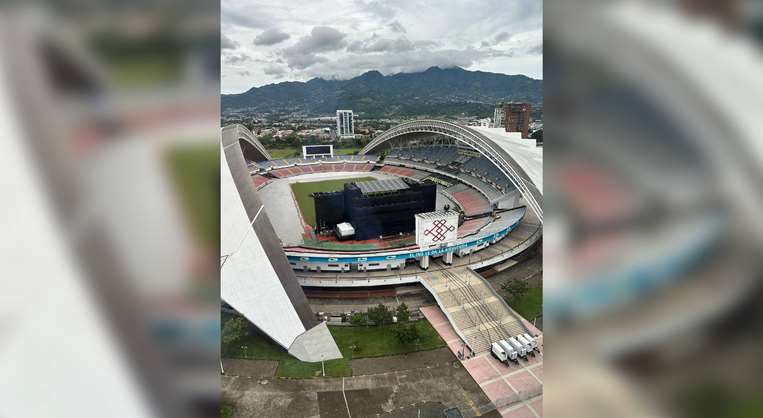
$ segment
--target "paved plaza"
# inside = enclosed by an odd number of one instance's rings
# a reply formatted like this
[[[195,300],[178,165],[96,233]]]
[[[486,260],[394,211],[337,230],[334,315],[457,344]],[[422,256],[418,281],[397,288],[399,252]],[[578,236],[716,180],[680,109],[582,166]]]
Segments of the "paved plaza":
[[[524,417],[543,417],[542,401],[543,381],[543,355],[529,356],[527,360],[520,360],[519,364],[506,365],[501,363],[488,352],[460,361],[466,370],[498,410],[502,416],[515,418]],[[455,354],[464,350],[465,344],[458,336],[441,309],[437,306],[421,307],[421,311],[446,342],[451,351]],[[533,334],[542,334],[529,323],[524,323],[532,330]]]

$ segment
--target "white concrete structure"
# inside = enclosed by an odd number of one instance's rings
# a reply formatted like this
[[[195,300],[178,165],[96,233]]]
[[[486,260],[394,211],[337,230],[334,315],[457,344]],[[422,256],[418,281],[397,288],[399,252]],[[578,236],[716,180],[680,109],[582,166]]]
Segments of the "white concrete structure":
[[[354,139],[354,125],[353,110],[337,110],[336,113],[337,131],[336,129],[337,138],[342,139]]]
[[[415,215],[416,241],[420,248],[425,249],[439,245],[448,244],[458,239],[458,229],[459,213],[454,211],[437,211],[435,212],[421,213]]]
[[[488,138],[508,153],[527,174],[534,185],[539,189],[542,195],[543,189],[543,148],[535,145],[533,141],[522,140],[520,132],[505,132],[503,128],[487,128],[481,127],[471,127],[472,129]]]
[[[224,129],[222,137],[220,194],[221,204],[221,298],[234,308],[262,331],[300,360],[312,362],[340,358],[341,354],[324,324],[318,324],[296,279],[261,202],[254,189],[243,154],[240,139],[235,129]]]

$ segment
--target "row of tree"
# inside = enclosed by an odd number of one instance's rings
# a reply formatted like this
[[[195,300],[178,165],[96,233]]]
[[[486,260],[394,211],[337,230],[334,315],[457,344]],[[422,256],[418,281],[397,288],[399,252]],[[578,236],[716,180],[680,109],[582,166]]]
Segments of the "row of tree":
[[[392,330],[399,342],[403,345],[409,346],[418,344],[421,339],[421,334],[418,327],[413,323],[407,323],[410,319],[410,311],[406,304],[402,303],[392,310],[382,304],[369,308],[366,314],[360,312],[354,314],[351,318],[351,324],[358,326],[369,325],[370,322],[377,326],[389,324],[393,322],[393,317],[396,317],[397,321],[400,325],[393,328]]]
[[[354,325],[361,326],[368,325],[370,321],[375,325],[383,325],[393,323],[393,317],[396,317],[398,322],[407,322],[410,318],[410,313],[406,304],[402,303],[393,311],[382,304],[368,309],[366,314],[360,312],[356,313],[350,318],[350,322]]]

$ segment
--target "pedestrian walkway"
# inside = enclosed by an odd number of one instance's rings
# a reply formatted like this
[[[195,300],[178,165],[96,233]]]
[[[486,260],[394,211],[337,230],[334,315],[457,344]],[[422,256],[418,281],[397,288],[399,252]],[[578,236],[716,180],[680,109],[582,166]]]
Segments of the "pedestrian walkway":
[[[519,418],[524,417],[534,418],[543,416],[542,404],[543,374],[542,335],[540,331],[520,317],[523,324],[534,335],[538,335],[541,346],[541,353],[515,364],[508,366],[498,361],[487,351],[478,353],[474,356],[460,360],[464,367],[483,391],[503,417]],[[454,354],[465,351],[466,343],[457,333],[446,316],[438,306],[420,307],[422,313],[437,331]]]

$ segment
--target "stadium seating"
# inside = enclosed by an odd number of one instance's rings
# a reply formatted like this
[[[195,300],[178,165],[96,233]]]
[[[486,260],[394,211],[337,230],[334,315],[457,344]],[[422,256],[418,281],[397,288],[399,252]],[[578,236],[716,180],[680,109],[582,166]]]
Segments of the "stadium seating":
[[[425,169],[429,167],[453,173],[463,173],[475,178],[504,193],[514,189],[513,185],[497,167],[483,156],[475,157],[464,154],[459,156],[457,147],[453,146],[434,145],[416,147],[392,149],[388,155],[388,162],[396,162],[404,164],[412,162],[417,163]],[[486,194],[491,195],[487,191],[483,190]]]
[[[389,164],[396,164],[403,165],[410,168],[414,168],[425,171],[436,172],[448,172],[462,181],[470,184],[482,191],[492,201],[499,199],[505,193],[497,188],[493,185],[471,175],[458,171],[455,172],[423,162],[415,162],[411,160],[406,161],[402,160],[397,160],[389,157],[384,161]],[[508,191],[513,190],[513,188],[506,190]]]
[[[256,188],[258,189],[271,181],[271,180],[266,177],[260,175],[256,175],[252,177]]]
[[[390,166],[389,165],[381,168],[380,171],[391,174],[403,177],[408,177],[420,181],[427,177],[429,174],[421,171],[409,168]]]
[[[335,163],[377,163],[380,157],[373,155],[366,155],[362,156],[354,155],[337,155],[339,156],[307,159],[299,158],[278,159],[274,160],[257,162],[250,164],[250,171],[254,174],[265,172],[272,169],[272,170],[308,164]]]
[[[368,163],[331,163],[322,161],[317,163],[313,163],[288,167],[272,169],[266,173],[278,178],[286,178],[305,174],[335,172],[367,172],[373,170],[374,164]],[[261,175],[255,175],[255,177],[259,176],[262,177]]]
[[[476,216],[492,212],[492,208],[488,200],[481,194],[475,190],[471,189],[460,191],[451,194],[452,196],[462,208],[466,216]]]

